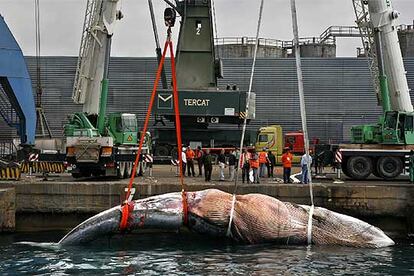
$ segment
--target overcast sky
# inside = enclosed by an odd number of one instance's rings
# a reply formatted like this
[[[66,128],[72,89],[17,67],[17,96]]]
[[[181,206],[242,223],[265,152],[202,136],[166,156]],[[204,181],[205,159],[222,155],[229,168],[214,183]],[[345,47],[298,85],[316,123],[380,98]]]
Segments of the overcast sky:
[[[61,55],[78,56],[81,32],[84,16],[86,0],[40,0],[41,10],[41,55]],[[112,56],[154,56],[154,41],[149,13],[147,0],[121,0],[121,8],[125,17],[116,27],[113,43]],[[355,20],[351,0],[297,0],[299,31],[301,37],[317,36],[330,25],[353,25]],[[214,0],[216,8],[217,27],[218,37],[255,36],[260,0]],[[20,45],[25,55],[34,55],[35,50],[34,23],[34,0],[0,0],[0,14],[3,16]],[[288,40],[292,38],[291,20],[289,0],[265,0],[265,4],[261,32],[261,37]],[[400,24],[413,24],[414,14],[414,0],[393,0],[394,8],[401,12]],[[360,39],[340,38],[338,42],[338,56],[356,56],[356,47],[360,46]],[[164,40],[165,28],[163,22],[163,11],[166,5],[162,0],[153,0],[156,15],[161,39]],[[178,33],[178,25],[174,31]]]

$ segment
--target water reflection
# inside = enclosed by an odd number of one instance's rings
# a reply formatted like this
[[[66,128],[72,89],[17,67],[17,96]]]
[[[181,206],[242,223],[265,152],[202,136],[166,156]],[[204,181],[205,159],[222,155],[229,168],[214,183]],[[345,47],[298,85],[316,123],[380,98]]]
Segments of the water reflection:
[[[59,248],[55,244],[46,242],[59,240],[61,234],[49,235],[45,237],[37,235],[31,238],[41,243],[27,242],[23,243],[19,242],[28,235],[0,237],[0,275],[31,275],[35,274],[50,275],[65,275],[69,274],[96,275],[118,274],[125,275],[157,275],[161,274],[176,275],[194,275],[207,274],[222,275],[226,274],[243,275],[358,275],[366,274],[375,275],[414,275],[414,264],[412,260],[414,253],[414,245],[398,245],[392,248],[374,249],[363,249],[340,247],[275,246],[270,244],[262,245],[242,245],[230,243],[223,241],[213,241],[197,237],[184,237],[176,235],[160,235],[156,236],[146,235],[135,236],[119,240],[104,240],[87,247],[73,247]]]

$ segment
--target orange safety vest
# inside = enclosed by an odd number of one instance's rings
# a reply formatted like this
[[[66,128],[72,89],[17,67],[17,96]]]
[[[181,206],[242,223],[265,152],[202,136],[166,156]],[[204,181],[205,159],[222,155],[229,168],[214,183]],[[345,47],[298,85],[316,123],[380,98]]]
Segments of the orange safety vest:
[[[195,155],[194,151],[191,149],[190,149],[186,151],[186,158],[191,160],[194,159]]]
[[[267,163],[267,153],[263,151],[264,152],[260,152],[259,155],[259,162],[260,164]]]
[[[290,168],[292,167],[292,163],[293,155],[290,153],[284,153],[282,156],[282,163],[284,168]]]
[[[259,160],[256,158],[251,159],[249,160],[250,168],[255,169],[259,168]]]

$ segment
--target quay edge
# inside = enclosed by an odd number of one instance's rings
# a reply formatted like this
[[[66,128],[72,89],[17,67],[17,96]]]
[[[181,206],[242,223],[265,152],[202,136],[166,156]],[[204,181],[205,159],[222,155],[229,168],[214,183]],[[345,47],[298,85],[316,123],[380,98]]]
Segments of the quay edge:
[[[16,182],[7,184],[15,188],[16,216],[16,231],[68,230],[88,217],[118,204],[122,201],[126,184],[118,181],[110,181],[102,182],[97,181],[91,182]],[[334,184],[326,183],[314,184],[314,199],[315,205],[362,219],[382,229],[394,237],[402,238],[414,235],[414,184],[389,184],[382,182],[378,184],[361,182],[356,184]],[[301,184],[269,184],[249,185],[241,184],[238,188],[238,194],[257,193],[266,194],[282,200],[302,204],[310,204],[309,187]],[[138,185],[135,198],[141,198],[181,190],[179,184],[159,183],[146,183]],[[223,183],[218,184],[188,183],[188,190],[193,191],[214,188],[229,192],[233,191],[233,183]]]

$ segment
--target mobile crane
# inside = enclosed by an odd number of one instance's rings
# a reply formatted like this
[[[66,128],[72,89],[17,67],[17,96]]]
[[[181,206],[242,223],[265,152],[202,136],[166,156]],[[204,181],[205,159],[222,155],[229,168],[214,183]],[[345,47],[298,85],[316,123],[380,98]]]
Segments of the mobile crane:
[[[343,144],[339,145],[342,156],[342,169],[345,174],[353,179],[365,179],[371,174],[386,180],[394,179],[403,172],[405,162],[411,150],[414,150],[414,115],[413,108],[410,98],[410,94],[397,33],[397,20],[399,13],[392,8],[391,0],[353,0],[357,20],[366,50],[370,58],[370,66],[379,102],[383,109],[383,114],[379,119],[378,123],[368,125],[354,126],[351,130],[351,144]]]
[[[249,113],[246,112],[247,91],[240,91],[234,84],[226,89],[219,89],[218,84],[218,79],[223,77],[221,62],[215,55],[213,30],[212,7],[211,0],[179,0],[171,1],[165,0],[174,17],[176,13],[181,16],[178,43],[176,53],[176,60],[177,80],[179,92],[179,105],[183,130],[183,143],[188,144],[193,143],[205,147],[237,147],[240,139],[241,130],[221,128],[214,128],[214,126],[225,124],[241,124],[246,116],[249,121],[255,117],[255,93],[251,93]],[[155,156],[164,156],[173,155],[175,144],[175,129],[170,127],[160,127],[156,126],[152,137]],[[157,118],[161,118],[174,122],[174,112],[172,100],[172,90],[165,86],[158,93],[154,112]],[[246,140],[255,140],[257,132],[249,132]]]
[[[138,126],[135,114],[115,113],[106,114],[106,110],[108,91],[108,75],[111,45],[115,22],[123,17],[118,7],[119,0],[88,0],[85,17],[72,97],[73,101],[78,104],[82,104],[83,110],[70,115],[68,124],[65,125],[64,130],[66,138],[66,159],[72,166],[72,177],[107,176],[129,177],[132,173],[134,155],[137,149]]]

